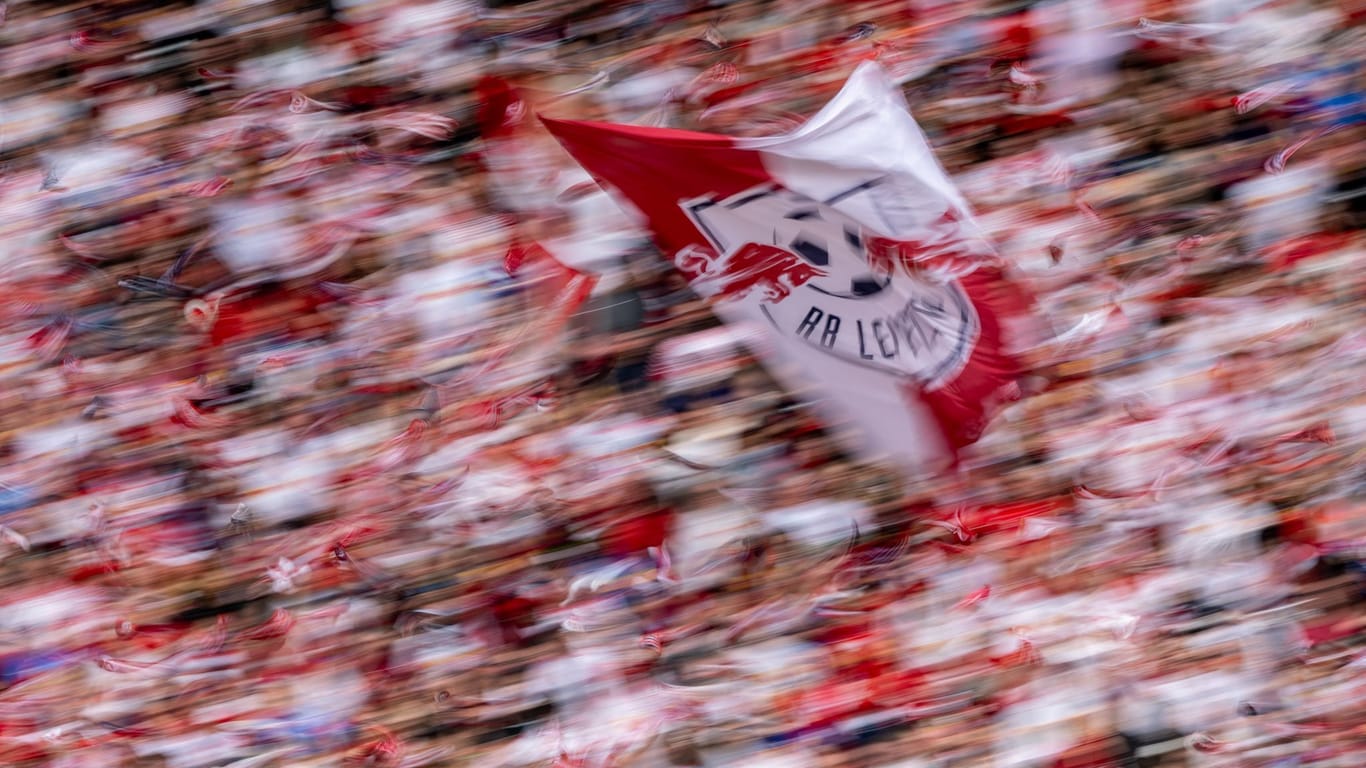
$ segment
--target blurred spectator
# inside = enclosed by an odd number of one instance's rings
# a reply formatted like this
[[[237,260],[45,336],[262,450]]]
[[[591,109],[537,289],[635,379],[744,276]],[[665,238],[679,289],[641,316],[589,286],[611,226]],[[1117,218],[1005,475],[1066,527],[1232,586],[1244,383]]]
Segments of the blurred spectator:
[[[1315,0],[1188,2],[501,2],[0,3],[0,277],[6,290],[0,360],[0,763],[9,766],[572,766],[1354,766],[1362,764],[1363,574],[1361,343],[1362,3]],[[750,355],[751,329],[723,327],[650,245],[634,211],[618,209],[539,127],[537,113],[749,135],[794,127],[865,57],[881,60],[1016,274],[1038,296],[1050,342],[1029,351],[1031,396],[1007,410],[949,478],[905,478],[847,455],[797,392],[783,392]],[[546,260],[514,263],[535,242]]]

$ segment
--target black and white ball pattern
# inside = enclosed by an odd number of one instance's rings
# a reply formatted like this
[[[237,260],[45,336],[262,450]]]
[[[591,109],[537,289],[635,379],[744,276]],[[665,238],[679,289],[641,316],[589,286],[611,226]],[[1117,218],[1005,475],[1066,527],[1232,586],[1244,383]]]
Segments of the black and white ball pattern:
[[[783,219],[792,224],[775,232],[775,243],[784,247],[810,264],[828,272],[827,276],[814,279],[808,284],[812,289],[829,296],[846,299],[859,299],[877,295],[888,287],[891,280],[890,275],[876,275],[870,270],[849,269],[850,265],[867,266],[861,227],[832,209],[809,206],[790,211]],[[832,259],[837,248],[857,255],[858,259]]]

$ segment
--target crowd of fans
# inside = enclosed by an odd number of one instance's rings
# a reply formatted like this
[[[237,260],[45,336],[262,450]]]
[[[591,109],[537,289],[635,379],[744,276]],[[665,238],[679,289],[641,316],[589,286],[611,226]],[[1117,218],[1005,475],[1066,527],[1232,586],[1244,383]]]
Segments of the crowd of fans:
[[[1084,2],[705,0],[506,3],[436,0],[68,3],[29,0],[0,4],[0,315],[0,764],[8,766],[901,766],[1360,766],[1366,758],[1363,568],[1361,352],[1364,4],[1347,0]],[[880,59],[1053,333],[1027,359],[1026,392],[951,471],[909,471],[892,457],[849,456],[804,406],[815,393],[781,391],[746,352],[746,330],[721,326],[637,228],[535,124],[533,112],[740,134],[782,132],[821,106],[860,59]]]

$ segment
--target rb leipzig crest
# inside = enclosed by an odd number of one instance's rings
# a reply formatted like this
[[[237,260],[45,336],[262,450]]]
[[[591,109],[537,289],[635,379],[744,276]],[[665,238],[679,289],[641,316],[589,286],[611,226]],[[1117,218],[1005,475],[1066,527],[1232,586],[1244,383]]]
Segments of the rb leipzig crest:
[[[827,201],[816,201],[775,184],[763,184],[724,199],[709,197],[681,201],[681,207],[707,242],[692,244],[675,254],[675,264],[702,296],[754,307],[782,334],[832,356],[902,378],[910,378],[929,390],[954,376],[968,360],[981,328],[973,303],[954,279],[926,279],[924,265],[980,262],[972,240],[961,236],[958,217],[949,209],[919,237],[895,241],[868,230],[840,208],[875,210],[875,200],[858,200],[876,190],[876,181],[857,186]]]

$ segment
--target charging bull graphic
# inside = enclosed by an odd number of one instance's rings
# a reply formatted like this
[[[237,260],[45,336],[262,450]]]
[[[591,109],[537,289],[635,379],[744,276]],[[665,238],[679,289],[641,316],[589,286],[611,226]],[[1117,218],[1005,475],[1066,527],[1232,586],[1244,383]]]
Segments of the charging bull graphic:
[[[694,246],[680,253],[676,261],[677,267],[690,279],[697,292],[724,300],[741,299],[757,291],[764,302],[778,303],[787,298],[793,290],[816,278],[828,275],[825,271],[805,262],[790,251],[773,245],[746,242],[727,258],[721,260],[713,249]]]
[[[899,241],[868,231],[844,210],[877,211],[876,181],[840,193],[831,201],[816,201],[769,182],[724,199],[709,197],[686,200],[680,204],[706,242],[693,244],[678,251],[674,262],[699,294],[718,301],[755,305],[776,329],[826,353],[931,387],[955,374],[967,360],[979,331],[978,317],[967,296],[953,279],[961,266],[981,263],[976,242],[963,236],[958,217],[951,209],[924,223],[920,236]]]

